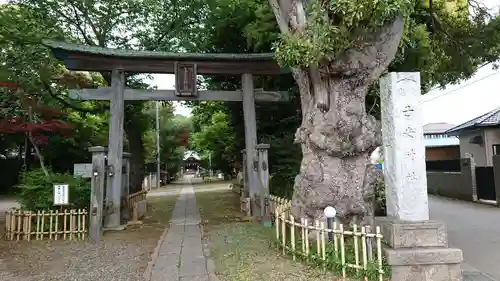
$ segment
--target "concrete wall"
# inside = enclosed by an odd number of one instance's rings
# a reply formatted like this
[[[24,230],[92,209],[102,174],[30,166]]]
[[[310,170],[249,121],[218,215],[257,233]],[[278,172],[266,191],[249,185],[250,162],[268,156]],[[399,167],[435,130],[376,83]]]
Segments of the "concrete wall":
[[[481,130],[475,130],[477,131],[468,132],[460,134],[459,138],[460,142],[460,152],[461,158],[468,158],[470,154],[473,157],[475,162],[476,166],[488,166],[488,163],[486,153],[486,147],[487,143],[485,135],[485,131]],[[470,139],[476,136],[480,136],[484,138],[486,143],[480,145],[478,144],[474,144],[470,143]]]
[[[500,128],[488,128],[484,130],[485,140],[485,149],[487,160],[487,166],[493,166],[493,145],[497,145],[500,144]]]
[[[493,166],[493,145],[500,144],[500,128],[486,128],[482,130],[477,130],[472,132],[468,132],[460,134],[460,152],[461,158],[466,158],[468,153],[474,157],[476,165],[480,167],[485,166],[489,167]],[[469,143],[470,139],[475,136],[482,136],[484,140],[484,144],[473,144]]]
[[[470,159],[466,158],[467,159],[461,159],[462,168],[462,172],[441,172],[427,171],[427,179],[428,193],[446,197],[469,201],[473,201],[473,178]]]
[[[498,154],[497,156],[493,156],[494,172],[495,189],[496,195],[497,206],[500,206],[500,157]]]
[[[460,159],[460,147],[458,146],[449,146],[445,147],[427,147],[426,150],[426,161],[450,160]]]

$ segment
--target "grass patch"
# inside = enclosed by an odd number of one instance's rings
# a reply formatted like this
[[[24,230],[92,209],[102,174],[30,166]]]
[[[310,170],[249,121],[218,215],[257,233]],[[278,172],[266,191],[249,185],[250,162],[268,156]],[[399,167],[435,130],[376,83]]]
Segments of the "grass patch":
[[[169,225],[170,219],[177,200],[179,196],[179,194],[171,196],[166,196],[152,197],[147,199],[148,203],[148,211],[146,219],[145,218],[144,223],[153,223],[159,224],[165,227]]]
[[[342,264],[340,248],[340,240],[339,242],[338,251],[335,251],[333,242],[326,241],[325,250],[325,260],[323,260],[321,252],[319,252],[315,242],[311,243],[309,253],[307,257],[302,251],[302,242],[299,236],[295,240],[296,249],[294,254],[291,247],[290,235],[286,237],[286,244],[285,252],[288,256],[292,256],[295,254],[296,259],[297,260],[309,265],[321,267],[336,273],[341,276],[345,266],[346,275],[353,280],[379,280],[379,267],[376,260],[368,261],[366,270],[361,269],[357,270],[351,267],[346,266]],[[345,262],[349,264],[355,264],[355,246],[354,237],[346,235],[344,239],[345,258]],[[383,280],[389,280],[391,273],[390,267],[384,258],[382,258]],[[276,248],[283,250],[283,246],[281,241],[279,241],[274,237],[273,241]],[[359,259],[359,264],[362,265],[361,241],[358,241],[359,251],[358,249]],[[300,230],[297,228],[296,233],[300,234]],[[376,254],[374,250],[374,255]]]
[[[279,251],[273,244],[273,228],[264,228],[256,222],[243,222],[245,218],[239,209],[239,199],[237,194],[231,191],[223,190],[198,192],[195,194],[204,226],[205,235],[208,239],[216,269],[216,273],[222,281],[252,281],[256,280],[269,281],[309,281],[338,280],[337,276],[331,272],[326,272],[319,268],[292,261],[289,257],[281,255]]]

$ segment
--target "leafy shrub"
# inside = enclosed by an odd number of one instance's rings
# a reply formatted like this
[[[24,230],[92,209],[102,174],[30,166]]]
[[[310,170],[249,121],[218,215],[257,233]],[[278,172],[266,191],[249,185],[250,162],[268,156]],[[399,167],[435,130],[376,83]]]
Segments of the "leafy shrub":
[[[80,177],[73,177],[73,175],[66,173],[54,173],[49,170],[49,177],[46,176],[41,169],[36,169],[23,173],[21,179],[21,183],[17,186],[18,190],[18,199],[23,209],[34,211],[53,209],[53,184],[69,184],[69,201],[70,205],[66,208],[88,208],[90,203],[90,196],[91,186],[89,181]]]
[[[292,199],[294,182],[292,178],[290,177],[285,176],[283,175],[277,174],[272,176],[271,176],[269,181],[270,191],[271,194],[279,197],[288,199]]]
[[[374,189],[375,187],[375,216],[386,216],[386,200],[385,187],[385,183],[383,179],[382,180],[378,180],[375,184]]]

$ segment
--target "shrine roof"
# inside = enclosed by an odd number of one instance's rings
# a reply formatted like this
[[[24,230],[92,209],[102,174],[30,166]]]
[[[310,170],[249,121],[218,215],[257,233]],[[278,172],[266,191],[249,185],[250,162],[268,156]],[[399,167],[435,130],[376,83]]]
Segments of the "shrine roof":
[[[142,73],[174,73],[174,66],[176,62],[193,63],[197,65],[198,74],[203,75],[223,75],[251,73],[257,75],[273,75],[290,72],[286,69],[281,69],[275,60],[273,53],[183,53],[131,50],[115,49],[69,43],[65,42],[44,40],[43,45],[49,47],[56,58],[64,63],[68,69],[72,70],[87,71],[110,71],[116,68],[122,69],[127,72]]]

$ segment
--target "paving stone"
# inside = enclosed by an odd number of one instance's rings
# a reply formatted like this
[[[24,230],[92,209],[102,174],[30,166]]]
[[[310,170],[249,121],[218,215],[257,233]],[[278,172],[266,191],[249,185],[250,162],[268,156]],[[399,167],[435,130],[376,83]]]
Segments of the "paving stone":
[[[487,276],[486,275],[479,272],[470,272],[464,271],[463,274],[463,280],[466,281],[497,281],[497,280]]]
[[[209,275],[203,275],[199,276],[184,276],[180,278],[180,281],[208,281],[210,280],[208,276]]]
[[[193,187],[182,189],[180,197],[176,203],[170,223],[170,227],[165,238],[160,247],[158,256],[153,267],[151,281],[217,281],[218,279],[214,273],[213,261],[205,259],[200,223],[201,219],[197,207]],[[207,262],[211,266],[207,272]]]
[[[201,229],[199,225],[186,225],[185,227],[185,231],[187,236],[191,236],[195,235],[197,236],[201,236]]]
[[[167,244],[163,244],[160,248],[159,252],[159,256],[171,255],[175,255],[178,257],[179,257],[181,253],[182,247],[178,246],[174,246]]]
[[[178,272],[174,271],[173,272],[169,272],[161,270],[153,270],[152,273],[151,277],[151,281],[179,281],[180,279]]]
[[[207,275],[207,271],[206,266],[204,260],[200,262],[185,263],[181,263],[179,274],[179,276],[183,277],[186,276],[198,276]]]
[[[179,255],[177,254],[160,254],[157,259],[155,264],[153,267],[163,268],[167,267],[172,269],[174,268],[178,268],[179,262]]]

